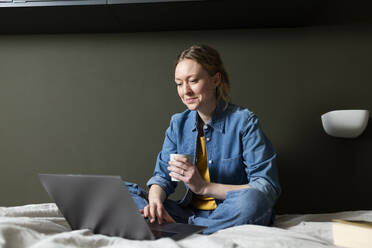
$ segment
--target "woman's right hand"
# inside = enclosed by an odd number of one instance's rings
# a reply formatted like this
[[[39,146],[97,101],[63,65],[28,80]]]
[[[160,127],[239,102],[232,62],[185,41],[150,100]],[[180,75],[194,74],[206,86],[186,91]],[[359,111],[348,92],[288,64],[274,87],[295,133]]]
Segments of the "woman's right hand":
[[[160,201],[152,201],[146,206],[144,208],[141,212],[143,213],[145,218],[149,218],[150,222],[153,223],[154,223],[156,219],[160,225],[161,223],[162,225],[163,221],[168,222],[175,222],[175,221],[168,213],[164,207],[163,203]]]
[[[141,212],[144,216],[145,218],[149,218],[150,222],[154,223],[157,219],[159,224],[162,224],[164,219],[167,222],[175,222],[175,221],[168,213],[164,207],[163,203],[166,197],[165,191],[158,185],[154,184],[150,187],[148,199],[150,203],[146,206],[144,208]]]

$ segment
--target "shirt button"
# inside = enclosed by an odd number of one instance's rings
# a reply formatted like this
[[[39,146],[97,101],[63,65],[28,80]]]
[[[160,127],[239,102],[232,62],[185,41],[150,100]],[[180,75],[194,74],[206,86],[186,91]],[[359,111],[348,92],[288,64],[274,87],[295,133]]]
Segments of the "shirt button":
[[[211,160],[209,160],[209,164],[212,164],[214,162]]]
[[[207,136],[206,141],[210,141],[210,138],[208,137]]]
[[[205,124],[203,128],[206,130],[208,129],[208,126],[206,125]]]

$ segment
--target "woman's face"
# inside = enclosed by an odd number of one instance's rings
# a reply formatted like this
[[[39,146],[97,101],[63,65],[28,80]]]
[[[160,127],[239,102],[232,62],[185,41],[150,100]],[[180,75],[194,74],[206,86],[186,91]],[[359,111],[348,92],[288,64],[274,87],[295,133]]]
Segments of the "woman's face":
[[[216,103],[216,88],[220,82],[219,77],[219,73],[211,77],[208,73],[200,64],[193,60],[189,59],[184,59],[178,63],[175,69],[175,81],[177,85],[177,90],[182,102],[186,105],[188,109],[193,110],[210,110],[210,108],[214,107]]]

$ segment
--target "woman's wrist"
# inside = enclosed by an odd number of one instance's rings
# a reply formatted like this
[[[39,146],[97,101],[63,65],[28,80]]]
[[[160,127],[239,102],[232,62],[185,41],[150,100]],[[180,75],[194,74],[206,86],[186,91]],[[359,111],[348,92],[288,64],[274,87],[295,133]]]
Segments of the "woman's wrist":
[[[162,204],[166,197],[165,191],[158,185],[157,184],[153,184],[150,188],[148,197],[149,203],[160,203]]]
[[[209,196],[210,192],[211,183],[209,182],[205,182],[201,188],[199,196],[200,195],[205,196]]]
[[[230,185],[214,183],[207,183],[206,187],[204,188],[203,195],[205,196],[212,197],[218,199],[224,200],[226,197],[226,193],[230,191],[243,189],[246,188],[251,188],[251,186],[247,184],[243,185]]]

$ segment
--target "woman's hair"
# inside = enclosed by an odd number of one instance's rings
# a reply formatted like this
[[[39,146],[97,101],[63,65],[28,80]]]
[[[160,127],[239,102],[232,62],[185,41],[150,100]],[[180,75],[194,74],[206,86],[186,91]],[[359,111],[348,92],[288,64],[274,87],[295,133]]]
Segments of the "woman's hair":
[[[229,77],[224,67],[223,63],[219,54],[217,50],[209,46],[205,45],[194,45],[189,48],[183,51],[177,58],[175,64],[175,68],[178,64],[178,63],[185,59],[190,59],[195,61],[201,65],[207,72],[210,76],[214,76],[216,73],[220,73],[221,77],[221,82],[217,88],[216,93],[217,101],[223,100],[226,104],[230,102],[231,96],[230,98],[231,85],[230,87]]]

